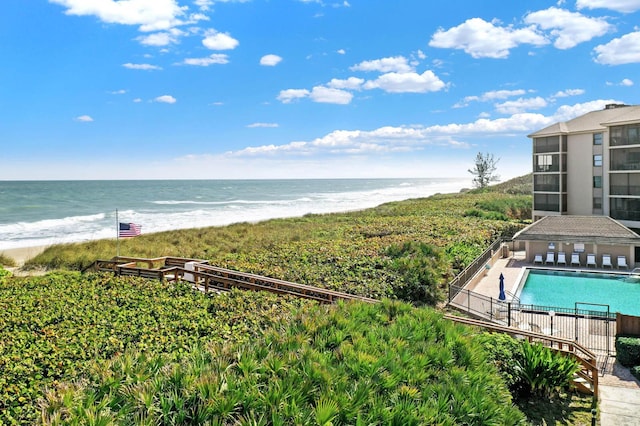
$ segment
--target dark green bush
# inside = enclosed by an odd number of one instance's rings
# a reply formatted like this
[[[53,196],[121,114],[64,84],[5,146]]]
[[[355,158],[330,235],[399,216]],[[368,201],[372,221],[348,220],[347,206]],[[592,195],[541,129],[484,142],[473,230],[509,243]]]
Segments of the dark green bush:
[[[126,352],[94,370],[87,382],[61,386],[47,394],[42,407],[42,417],[47,424],[105,424],[275,425],[524,425],[524,416],[511,402],[511,396],[493,367],[487,363],[486,354],[472,330],[442,319],[441,314],[431,309],[415,309],[404,303],[386,301],[378,304],[342,303],[336,306],[314,308],[293,318],[290,322],[266,331],[263,337],[246,343],[202,345],[177,361],[155,355]]]
[[[573,379],[574,374],[581,368],[578,362],[567,356],[552,351],[548,348],[538,344],[531,344],[525,340],[517,340],[505,334],[485,334],[483,341],[485,346],[505,381],[514,395],[521,397],[534,396],[548,398],[558,395],[560,391],[569,387]]]
[[[640,364],[639,366],[635,366],[631,368],[631,372],[633,376],[640,380]]]
[[[442,297],[439,285],[443,268],[442,256],[440,250],[430,245],[419,242],[407,242],[402,245],[393,245],[386,249],[386,253],[390,258],[390,269],[398,273],[398,278],[392,284],[394,295],[401,300],[422,304],[435,305]]]
[[[629,367],[640,365],[640,337],[632,336],[621,336],[616,337],[615,345],[616,347],[616,359],[623,365]]]

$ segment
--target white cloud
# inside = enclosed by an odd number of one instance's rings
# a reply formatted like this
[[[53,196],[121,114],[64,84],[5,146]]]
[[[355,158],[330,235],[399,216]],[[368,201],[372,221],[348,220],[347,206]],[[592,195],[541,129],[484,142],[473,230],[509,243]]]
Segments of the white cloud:
[[[277,98],[279,100],[283,103],[290,103],[295,100],[307,97],[311,93],[305,89],[285,89],[287,90],[282,90],[279,94]]]
[[[210,10],[211,5],[212,7],[213,1],[211,0],[195,0],[194,3],[201,11],[206,11]]]
[[[176,98],[170,95],[163,95],[155,98],[154,101],[160,103],[164,103],[173,104],[177,102]]]
[[[586,8],[590,9],[603,8],[612,10],[624,13],[631,13],[640,10],[640,0],[577,0],[576,5],[578,9]]]
[[[629,87],[634,85],[634,82],[630,79],[626,78],[621,81],[620,85]]]
[[[136,39],[143,45],[154,46],[165,46],[178,43],[179,37],[185,34],[181,30],[173,29],[170,31],[153,33],[145,36],[141,36]]]
[[[561,98],[575,96],[581,95],[585,93],[585,89],[567,89],[565,90],[556,92],[555,94],[551,96],[552,100],[554,98]]]
[[[347,78],[349,79],[332,79],[327,85],[328,87],[337,89],[356,90],[360,90],[365,80],[360,78],[352,77]]]
[[[107,92],[113,95],[119,95],[126,94],[128,90],[122,89],[118,90]]]
[[[595,61],[598,63],[608,65],[616,65],[634,63],[640,63],[640,31],[636,32],[633,32],[612,40],[606,44],[597,46],[594,50],[596,54]]]
[[[125,1],[109,0],[49,0],[68,9],[64,12],[69,15],[88,16],[95,16],[105,23],[129,25],[139,25],[141,31],[147,32],[151,31],[166,30],[180,24],[180,18],[184,13],[187,7],[180,7],[176,0],[129,0]]]
[[[590,112],[604,109],[607,104],[621,104],[625,103],[618,100],[607,99],[609,100],[597,100],[571,105],[566,105],[560,106],[551,118],[551,123],[555,122],[566,121],[587,113]]]
[[[367,89],[373,89],[378,88],[391,93],[421,93],[438,91],[448,86],[431,71],[429,70],[421,74],[413,72],[399,73],[393,72],[381,75],[377,79],[368,81],[364,86]]]
[[[372,130],[336,130],[310,141],[294,141],[281,145],[271,144],[246,148],[226,154],[232,157],[268,157],[282,155],[292,156],[327,155],[358,155],[370,153],[399,152],[409,152],[422,150],[427,146],[437,145],[455,148],[468,146],[467,142],[461,142],[458,138],[466,138],[520,134],[525,134],[549,126],[555,122],[569,120],[591,111],[603,109],[606,104],[622,102],[614,100],[596,100],[590,102],[561,106],[550,117],[537,113],[517,113],[510,116],[491,120],[484,113],[475,122],[427,126],[385,126]],[[530,104],[541,104],[545,100],[540,98]],[[521,107],[526,104],[528,100],[522,100]]]
[[[322,103],[341,104],[349,104],[353,98],[353,94],[347,91],[339,89],[322,86],[315,86],[312,90],[309,96],[314,102]]]
[[[390,57],[362,62],[351,67],[350,70],[355,71],[376,71],[384,73],[393,72],[410,72],[415,69],[410,65],[405,57],[401,56],[397,56],[395,57]]]
[[[531,110],[539,109],[543,108],[547,106],[547,101],[540,97],[533,98],[527,98],[529,99],[522,98],[512,101],[508,101],[495,105],[497,111],[502,114],[519,114]]]
[[[126,63],[122,65],[122,66],[129,69],[142,70],[161,70],[162,68],[158,66],[149,64],[140,64]]]
[[[248,125],[245,127],[252,128],[277,128],[280,126],[276,123],[269,123],[257,122]]]
[[[188,65],[201,66],[205,67],[214,64],[225,64],[229,63],[228,55],[224,54],[211,54],[210,56],[202,58],[188,58],[184,59],[183,64]]]
[[[231,50],[235,48],[239,45],[239,41],[230,36],[228,33],[221,33],[214,30],[209,30],[205,35],[205,37],[202,42],[203,45],[209,49],[214,50]]]
[[[577,44],[591,40],[592,38],[606,34],[613,27],[602,18],[589,18],[579,13],[567,11],[567,10],[552,7],[547,9],[531,13],[526,16],[524,20],[526,24],[533,24],[544,30],[551,30],[550,35],[555,39],[554,46],[559,49],[567,49],[575,47]]]
[[[522,89],[517,89],[513,90],[502,90],[490,91],[486,92],[479,96],[469,96],[465,97],[462,101],[454,105],[454,108],[458,108],[467,106],[471,102],[487,102],[496,100],[505,99],[511,97],[524,95],[526,91]]]
[[[505,58],[509,56],[510,49],[514,48],[521,44],[530,44],[536,46],[548,45],[548,40],[533,28],[515,29],[511,26],[501,27],[496,25],[497,22],[487,22],[480,18],[471,18],[462,24],[447,30],[439,29],[432,37],[429,43],[430,47],[461,49],[475,58]]]
[[[544,127],[552,123],[552,119],[541,114],[517,114],[511,117],[492,120],[482,118],[472,123],[425,127],[419,126],[384,126],[371,131],[359,130],[335,130],[324,136],[310,141],[295,141],[282,145],[266,145],[247,148],[228,154],[232,156],[243,157],[270,156],[282,154],[304,156],[312,154],[355,155],[370,153],[397,152],[408,152],[421,150],[430,145],[436,145],[457,148],[468,145],[453,138],[457,136],[477,136],[494,135],[529,132],[535,129]]]
[[[336,51],[338,52],[337,53],[342,55],[346,54],[346,53],[345,49],[340,49]]]
[[[133,99],[133,102],[136,103],[141,103],[142,101],[142,99],[140,98],[137,98]]]
[[[282,61],[282,57],[279,56],[274,54],[268,54],[263,56],[260,60],[260,65],[267,66],[274,66],[278,64],[278,63]]]
[[[73,120],[80,122],[93,122],[94,120],[91,116],[87,115],[82,115],[77,117]]]

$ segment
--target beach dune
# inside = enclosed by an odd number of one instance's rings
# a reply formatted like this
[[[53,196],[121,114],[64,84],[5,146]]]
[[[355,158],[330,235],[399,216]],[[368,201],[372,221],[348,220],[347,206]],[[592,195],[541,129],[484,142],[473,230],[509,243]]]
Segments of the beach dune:
[[[23,265],[26,261],[36,256],[44,251],[48,246],[35,246],[33,247],[25,247],[10,249],[0,249],[0,253],[16,261],[18,267]]]

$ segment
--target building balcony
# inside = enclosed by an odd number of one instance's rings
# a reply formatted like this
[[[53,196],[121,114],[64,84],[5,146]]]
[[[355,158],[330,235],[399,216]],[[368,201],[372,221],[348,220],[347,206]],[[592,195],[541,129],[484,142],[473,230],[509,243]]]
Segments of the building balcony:
[[[610,195],[629,196],[640,196],[640,186],[630,186],[626,185],[622,186],[616,186],[612,185],[610,188]]]

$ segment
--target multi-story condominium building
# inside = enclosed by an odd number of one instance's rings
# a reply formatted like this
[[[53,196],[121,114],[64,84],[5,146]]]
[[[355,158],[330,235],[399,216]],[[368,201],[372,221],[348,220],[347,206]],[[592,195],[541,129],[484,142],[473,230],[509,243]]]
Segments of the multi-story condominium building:
[[[557,123],[528,135],[533,141],[533,220],[552,215],[608,216],[637,232],[640,228],[640,106],[612,104],[603,110],[590,112],[569,121]]]

